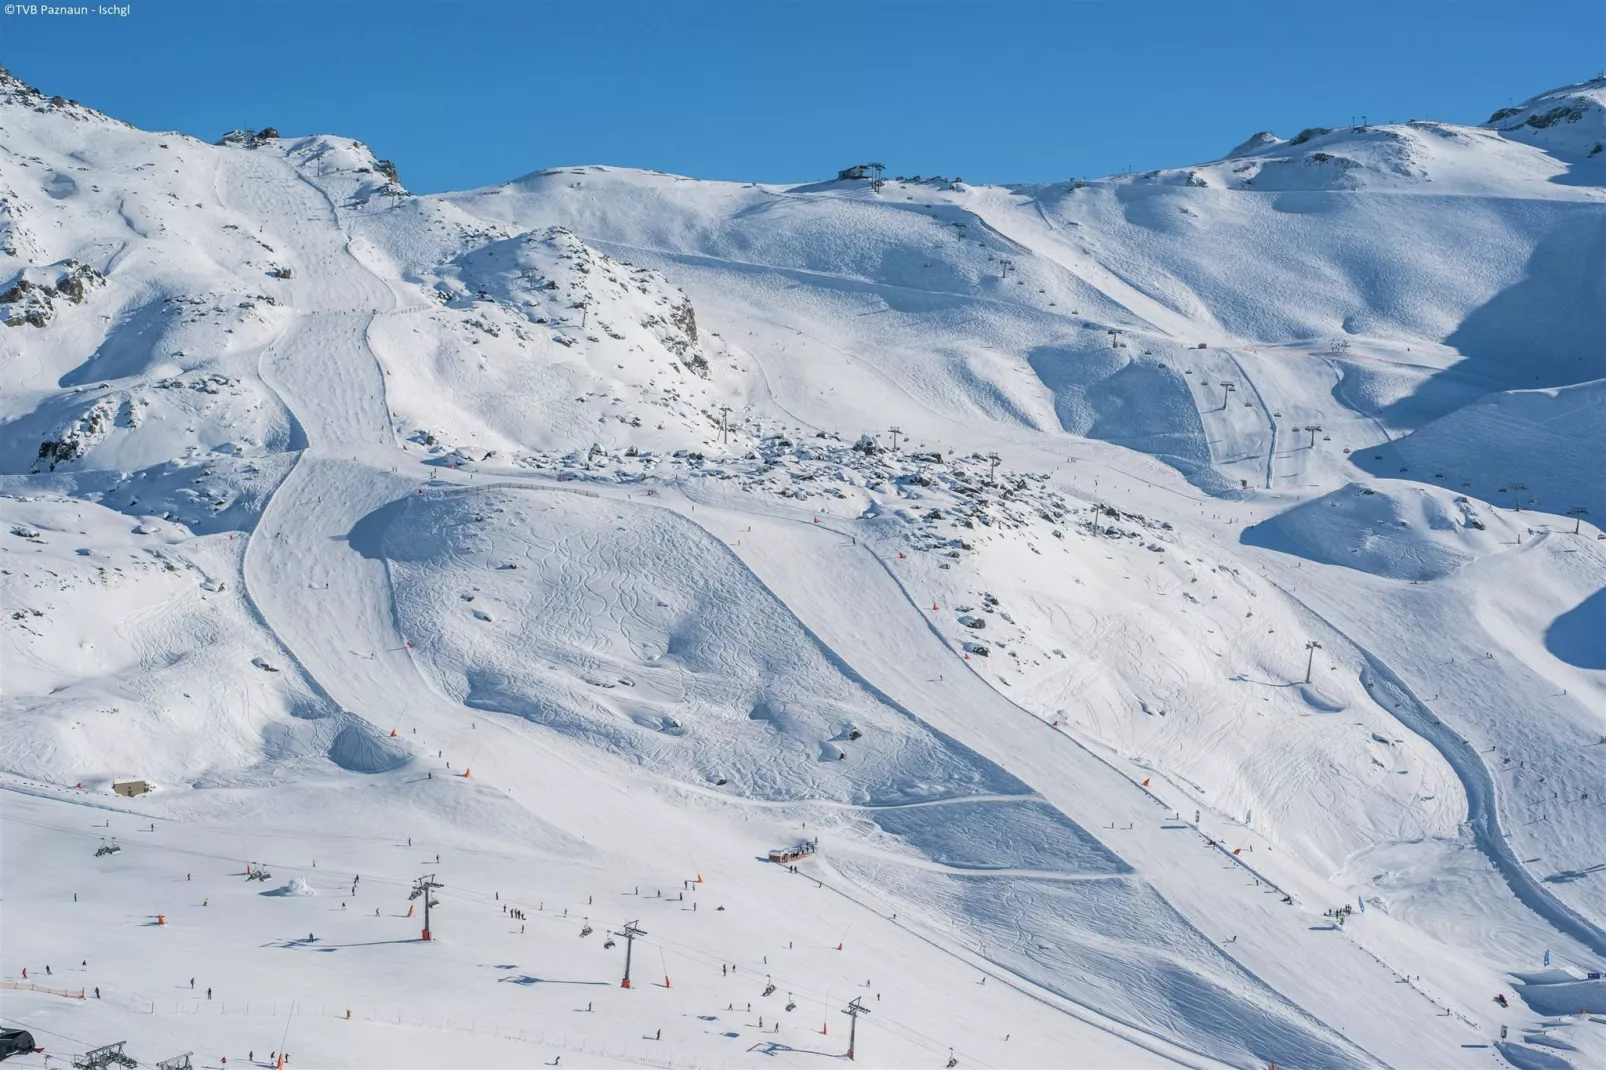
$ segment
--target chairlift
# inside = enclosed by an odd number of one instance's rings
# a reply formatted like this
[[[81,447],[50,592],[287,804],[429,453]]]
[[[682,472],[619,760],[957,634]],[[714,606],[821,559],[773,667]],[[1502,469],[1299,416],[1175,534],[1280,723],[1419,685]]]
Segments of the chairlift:
[[[593,932],[593,928],[587,922],[580,931],[579,936],[584,937],[588,936]]]
[[[604,949],[611,949],[616,946],[616,942],[610,935],[602,945]]]
[[[790,993],[789,993],[787,1002],[784,1009],[789,1012],[795,1010],[796,1004]]]

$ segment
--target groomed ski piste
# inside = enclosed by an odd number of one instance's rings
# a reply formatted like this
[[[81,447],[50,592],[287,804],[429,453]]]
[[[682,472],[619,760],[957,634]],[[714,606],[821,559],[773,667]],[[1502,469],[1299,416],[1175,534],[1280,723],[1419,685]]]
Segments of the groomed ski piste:
[[[909,176],[761,186],[600,167],[561,168],[469,193],[416,197],[360,142],[244,130],[217,143],[139,130],[6,77],[0,88],[0,558],[0,618],[1,1024],[33,1033],[37,1067],[118,1041],[143,1066],[189,1051],[194,1066],[526,1066],[823,1067],[854,1061],[882,1067],[1595,1067],[1606,1061],[1606,624],[1605,457],[1606,82],[1570,85],[1471,127],[1425,122],[1256,136],[1218,162],[1140,175],[1015,188]],[[437,882],[425,941],[419,879]]]

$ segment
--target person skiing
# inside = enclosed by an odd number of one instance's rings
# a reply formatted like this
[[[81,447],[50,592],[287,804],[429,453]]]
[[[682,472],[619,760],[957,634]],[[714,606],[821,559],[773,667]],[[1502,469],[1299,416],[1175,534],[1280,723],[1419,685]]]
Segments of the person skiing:
[[[190,980],[189,985],[191,990],[194,990],[195,986],[195,980],[193,976]]]
[[[47,976],[52,976],[52,971],[51,967],[47,964],[46,969]]]
[[[94,987],[95,999],[102,999],[100,990],[98,986]]]
[[[21,975],[24,981],[28,976],[27,968],[22,968]]]

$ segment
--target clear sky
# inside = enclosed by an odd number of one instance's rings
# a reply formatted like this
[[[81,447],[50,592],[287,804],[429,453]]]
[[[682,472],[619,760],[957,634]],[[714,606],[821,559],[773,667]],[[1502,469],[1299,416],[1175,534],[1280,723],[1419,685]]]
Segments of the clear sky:
[[[1475,124],[1516,99],[1598,74],[1606,62],[1606,6],[1601,0],[1392,0],[1217,0],[485,0],[128,0],[128,16],[0,16],[0,62],[43,90],[83,101],[144,128],[184,131],[211,140],[232,127],[274,125],[284,135],[323,132],[355,136],[398,164],[403,182],[419,193],[484,185],[557,164],[610,163],[706,177],[780,182],[811,179],[868,158],[887,163],[890,173],[959,175],[972,182],[1034,181],[1176,165],[1216,158],[1250,134],[1268,127],[1285,136],[1307,126],[1429,118]]]

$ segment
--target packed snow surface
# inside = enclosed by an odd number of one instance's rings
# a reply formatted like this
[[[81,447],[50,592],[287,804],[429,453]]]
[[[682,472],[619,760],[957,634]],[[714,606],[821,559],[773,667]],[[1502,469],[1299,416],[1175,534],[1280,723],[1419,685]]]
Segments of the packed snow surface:
[[[829,1066],[846,1053],[874,1066],[1591,1067],[1606,1061],[1606,601],[1606,330],[1606,86],[1599,79],[1541,94],[1472,128],[1428,121],[1252,135],[1222,160],[1116,178],[1004,187],[919,175],[747,185],[596,166],[553,169],[475,191],[419,197],[360,141],[237,130],[215,144],[138,129],[0,74],[0,814],[5,823],[4,1020],[60,1059],[120,1040],[143,1066],[186,1051],[208,1068],[291,1054],[294,1066]]]

